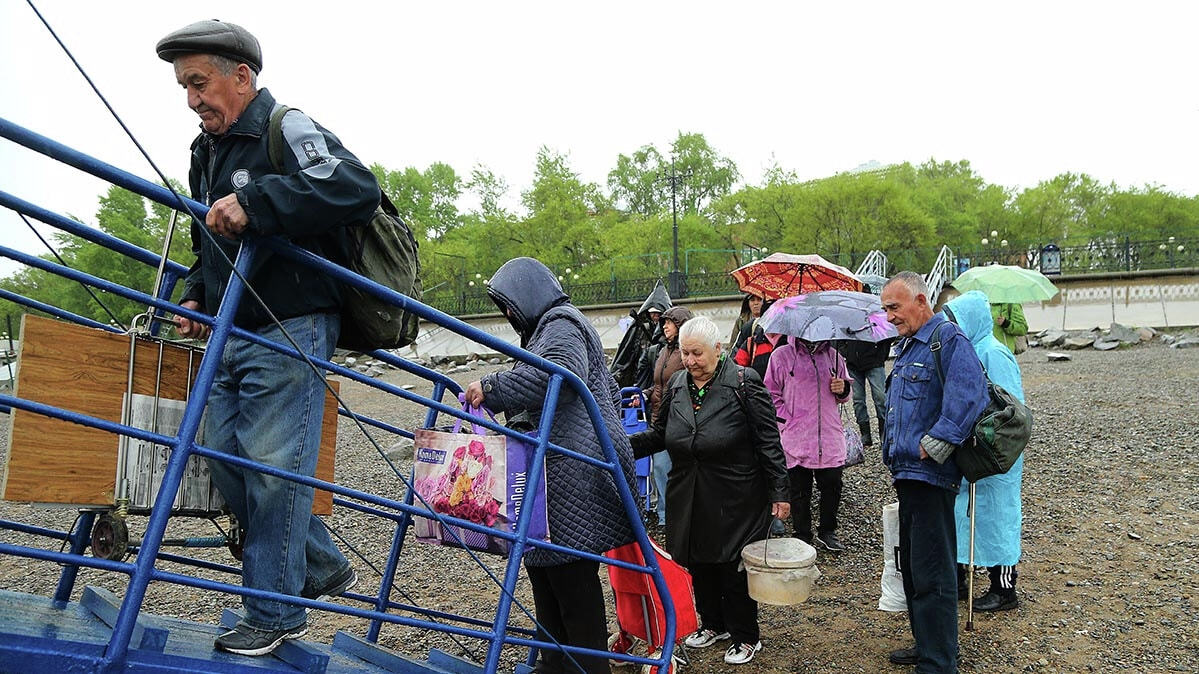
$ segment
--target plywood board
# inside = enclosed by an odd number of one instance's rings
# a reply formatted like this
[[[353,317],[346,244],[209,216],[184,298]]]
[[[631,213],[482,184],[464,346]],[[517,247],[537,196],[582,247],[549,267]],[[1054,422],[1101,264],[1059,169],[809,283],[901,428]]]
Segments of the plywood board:
[[[120,423],[128,372],[131,337],[27,314],[23,319],[14,393],[16,397]],[[99,506],[113,505],[115,495],[118,437],[112,433],[13,408],[5,463],[0,479],[0,498],[14,501]],[[172,344],[136,339],[133,393],[184,400],[203,353]],[[336,443],[337,403],[331,394],[326,393],[322,438],[316,477],[333,482]],[[314,504],[315,514],[330,514],[333,494],[318,490]]]

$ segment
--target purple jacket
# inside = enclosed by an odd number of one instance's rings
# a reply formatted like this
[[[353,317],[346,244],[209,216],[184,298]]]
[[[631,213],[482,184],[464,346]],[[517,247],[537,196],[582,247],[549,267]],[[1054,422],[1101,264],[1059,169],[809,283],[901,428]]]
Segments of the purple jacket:
[[[839,405],[849,397],[850,391],[848,384],[843,395],[837,398],[829,389],[832,377],[848,380],[849,376],[844,358],[826,342],[817,343],[811,353],[807,347],[791,341],[772,352],[764,381],[773,401],[788,469],[798,466],[811,469],[841,467],[846,460],[846,444]]]

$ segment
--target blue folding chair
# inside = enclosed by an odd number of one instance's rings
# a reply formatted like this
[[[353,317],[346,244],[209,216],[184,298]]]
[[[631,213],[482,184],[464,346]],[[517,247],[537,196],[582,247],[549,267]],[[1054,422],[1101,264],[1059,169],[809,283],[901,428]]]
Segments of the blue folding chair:
[[[646,430],[648,426],[648,401],[642,390],[637,387],[626,387],[621,390],[621,399],[620,408],[622,420],[622,424],[627,435],[631,435]],[[655,512],[650,497],[652,465],[650,456],[635,461],[635,472],[639,494],[643,500],[645,512],[650,513]]]

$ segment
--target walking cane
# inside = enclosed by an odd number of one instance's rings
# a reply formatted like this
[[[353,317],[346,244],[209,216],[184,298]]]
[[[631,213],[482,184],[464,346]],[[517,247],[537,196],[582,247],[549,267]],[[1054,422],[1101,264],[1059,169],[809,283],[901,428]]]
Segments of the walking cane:
[[[971,482],[969,488],[968,515],[969,523],[969,545],[968,568],[968,615],[966,626],[966,631],[973,631],[973,598],[974,564],[975,508],[975,483]]]

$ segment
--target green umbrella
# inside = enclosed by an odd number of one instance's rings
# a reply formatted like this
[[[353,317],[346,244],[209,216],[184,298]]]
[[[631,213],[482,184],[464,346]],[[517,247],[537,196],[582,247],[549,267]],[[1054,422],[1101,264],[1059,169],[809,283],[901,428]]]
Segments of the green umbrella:
[[[1015,266],[1001,265],[987,265],[966,270],[952,282],[953,287],[963,293],[972,290],[979,290],[985,293],[991,303],[1020,303],[1038,301],[1046,301],[1054,297],[1059,291],[1048,278],[1038,271]]]

